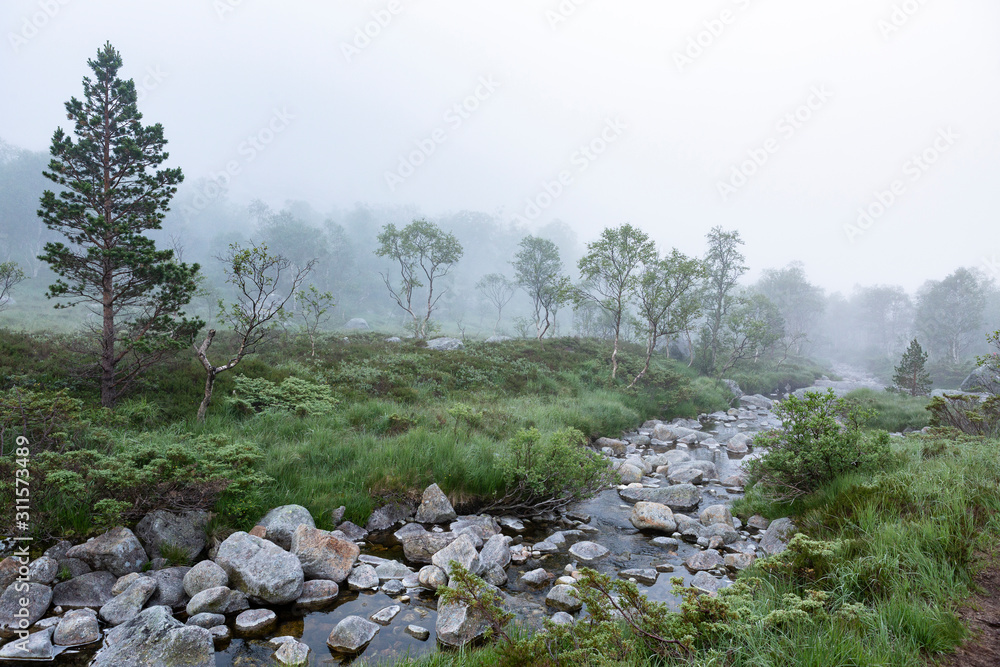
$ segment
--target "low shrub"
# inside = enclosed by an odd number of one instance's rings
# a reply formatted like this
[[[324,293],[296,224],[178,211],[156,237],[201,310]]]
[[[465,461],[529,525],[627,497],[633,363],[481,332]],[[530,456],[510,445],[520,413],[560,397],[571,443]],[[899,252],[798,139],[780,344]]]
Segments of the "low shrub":
[[[262,457],[260,449],[246,441],[232,441],[223,436],[178,435],[174,442],[163,447],[140,442],[141,438],[115,444],[107,453],[94,449],[79,449],[63,452],[46,451],[33,454],[30,463],[32,479],[32,530],[40,536],[49,536],[62,527],[60,534],[84,534],[137,520],[153,509],[181,510],[198,509],[217,509],[231,521],[244,521],[249,515],[257,519],[264,508],[259,500],[262,487],[271,480],[257,470]],[[0,499],[8,507],[14,507],[14,461],[5,456],[0,462]],[[14,518],[11,511],[0,518],[4,530],[10,530]]]
[[[987,437],[1000,437],[1000,395],[988,395],[985,399],[975,395],[958,394],[933,397],[926,409],[931,413],[930,422],[932,426],[950,428],[968,435]]]
[[[561,508],[592,495],[608,484],[614,477],[606,459],[587,447],[587,438],[578,430],[571,428],[560,429],[544,439],[537,428],[529,428],[519,432],[506,444],[499,463],[506,492],[487,506],[489,510],[531,514]]]
[[[288,377],[279,383],[275,383],[263,378],[252,378],[242,375],[235,377],[236,388],[230,402],[237,411],[247,414],[257,414],[263,412],[289,412],[299,416],[314,415],[322,415],[333,409],[338,403],[329,386],[293,376]]]
[[[871,412],[835,395],[831,389],[825,393],[809,392],[801,399],[792,396],[776,405],[775,412],[782,421],[781,429],[760,434],[755,438],[756,445],[767,450],[763,456],[746,462],[749,486],[757,486],[776,499],[791,500],[811,493],[839,476],[853,472],[868,472],[878,470],[889,457],[889,436],[883,430],[863,434],[862,425],[873,416]]]

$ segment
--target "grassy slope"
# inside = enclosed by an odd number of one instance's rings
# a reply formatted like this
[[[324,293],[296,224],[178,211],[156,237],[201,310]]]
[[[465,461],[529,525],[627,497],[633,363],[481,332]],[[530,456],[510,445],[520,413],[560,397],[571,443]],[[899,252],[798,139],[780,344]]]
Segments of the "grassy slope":
[[[224,499],[218,509],[235,526],[274,506],[296,502],[310,508],[321,526],[328,525],[330,510],[345,504],[348,518],[363,523],[373,508],[396,496],[416,497],[430,483],[435,481],[456,500],[474,507],[476,499],[503,490],[495,456],[518,429],[535,426],[545,434],[570,425],[591,436],[614,435],[651,417],[694,416],[700,411],[726,408],[725,389],[670,360],[658,359],[639,390],[625,391],[622,384],[608,385],[607,344],[590,340],[564,339],[491,345],[471,343],[462,351],[436,352],[416,343],[388,344],[377,334],[326,338],[313,359],[304,341],[282,340],[219,379],[207,422],[199,424],[192,418],[203,389],[203,370],[184,354],[147,375],[135,393],[117,407],[113,423],[76,445],[123,455],[146,446],[158,453],[198,435],[223,443],[250,443],[263,452],[258,469],[274,481],[256,487],[251,498]],[[19,386],[45,390],[65,389],[94,407],[93,380],[86,376],[81,358],[66,350],[63,339],[35,334],[17,334],[0,330],[0,370],[5,388]],[[228,404],[237,372],[277,382],[294,375],[330,387],[340,403],[326,414],[298,418],[290,413],[246,415]],[[73,498],[39,498],[51,515],[80,533],[99,528],[89,522],[97,497],[79,493]],[[636,372],[640,359],[635,351],[626,350],[622,373]],[[457,424],[453,410],[460,405],[472,416]]]

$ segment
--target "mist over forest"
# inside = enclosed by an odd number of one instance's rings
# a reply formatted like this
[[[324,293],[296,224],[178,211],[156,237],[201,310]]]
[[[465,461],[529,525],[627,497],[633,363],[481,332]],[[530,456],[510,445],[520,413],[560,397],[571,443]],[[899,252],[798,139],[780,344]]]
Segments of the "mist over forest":
[[[299,266],[316,260],[306,283],[333,295],[334,304],[322,328],[331,332],[341,330],[351,319],[361,318],[376,330],[406,335],[408,315],[398,307],[387,291],[383,275],[395,282],[399,268],[376,254],[379,232],[387,223],[402,227],[417,219],[426,219],[455,236],[462,248],[462,257],[441,281],[434,323],[440,333],[479,340],[493,336],[536,337],[531,302],[523,289],[516,289],[501,313],[477,284],[488,274],[500,274],[515,283],[512,263],[523,238],[530,235],[555,242],[565,274],[577,282],[580,278],[576,265],[593,238],[579,235],[571,222],[558,219],[527,225],[486,211],[426,212],[415,206],[384,207],[357,203],[353,207],[321,211],[304,201],[286,201],[276,207],[260,200],[231,201],[222,182],[202,177],[180,186],[160,229],[150,234],[162,247],[173,248],[184,261],[201,264],[204,282],[187,310],[211,323],[219,297],[230,297],[219,258],[231,243],[261,242]],[[850,292],[832,291],[811,281],[801,262],[793,261],[782,267],[753,267],[759,279],[740,278],[740,288],[763,294],[780,311],[782,334],[774,349],[864,368],[889,382],[895,361],[914,337],[928,352],[935,386],[954,388],[972,368],[974,358],[988,351],[987,334],[1000,327],[1000,292],[989,263],[964,267],[935,267],[915,291],[894,284],[856,285]],[[25,150],[4,142],[0,148],[0,199],[4,224],[0,260],[22,265],[31,279],[20,286],[10,309],[0,316],[34,329],[32,322],[17,316],[26,309],[39,322],[49,322],[53,316],[42,311],[53,304],[42,295],[55,275],[38,257],[47,241],[58,239],[37,216],[38,198],[51,185],[42,175],[49,161],[47,154]],[[549,336],[610,337],[612,328],[606,314],[593,307],[564,304],[555,314]],[[641,345],[645,338],[639,324],[627,319],[623,337]],[[85,313],[82,308],[55,319],[60,328],[72,328]],[[687,340],[674,340],[672,354],[687,360]],[[680,249],[696,257],[706,253],[705,244]],[[669,236],[653,232],[652,236],[664,250]],[[414,299],[427,298],[418,286]]]

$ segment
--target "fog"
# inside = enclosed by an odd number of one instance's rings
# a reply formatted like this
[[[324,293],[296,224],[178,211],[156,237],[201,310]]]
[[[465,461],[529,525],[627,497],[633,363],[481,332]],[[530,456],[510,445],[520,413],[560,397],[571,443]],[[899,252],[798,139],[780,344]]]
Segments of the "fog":
[[[87,61],[107,39],[124,55],[123,75],[136,79],[146,120],[164,124],[173,165],[184,168],[189,189],[203,176],[229,180],[229,199],[242,203],[258,196],[278,208],[287,200],[307,201],[322,212],[363,202],[377,207],[406,206],[432,217],[463,210],[483,211],[535,225],[563,219],[586,241],[604,226],[630,222],[648,231],[660,244],[698,253],[705,232],[715,224],[742,230],[753,272],[801,260],[811,278],[828,289],[848,291],[856,284],[897,283],[910,290],[959,266],[985,266],[1000,249],[992,236],[997,197],[1000,89],[991,84],[1000,73],[999,6],[984,0],[945,3],[855,0],[832,3],[737,0],[704,4],[581,1],[267,3],[251,0],[185,0],[167,3],[52,0],[7,0],[2,11],[5,42],[0,55],[9,101],[0,108],[0,137],[17,146],[44,152],[54,129],[65,121],[62,104],[80,91]],[[879,212],[879,194],[888,210],[859,226],[859,208]],[[732,190],[733,169],[762,154]],[[545,196],[562,171],[569,177],[560,195]],[[411,175],[401,161],[422,162]],[[911,162],[926,150],[930,165]],[[591,141],[601,154],[580,153]]]

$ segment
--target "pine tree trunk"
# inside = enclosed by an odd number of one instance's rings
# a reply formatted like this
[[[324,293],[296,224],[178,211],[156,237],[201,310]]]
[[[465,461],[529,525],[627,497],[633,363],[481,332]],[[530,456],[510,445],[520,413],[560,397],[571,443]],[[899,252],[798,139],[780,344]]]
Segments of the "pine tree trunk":
[[[100,364],[101,374],[100,386],[102,407],[113,408],[115,401],[115,331],[113,301],[113,285],[111,273],[109,269],[105,273],[102,283],[103,294],[102,299],[102,323]]]

